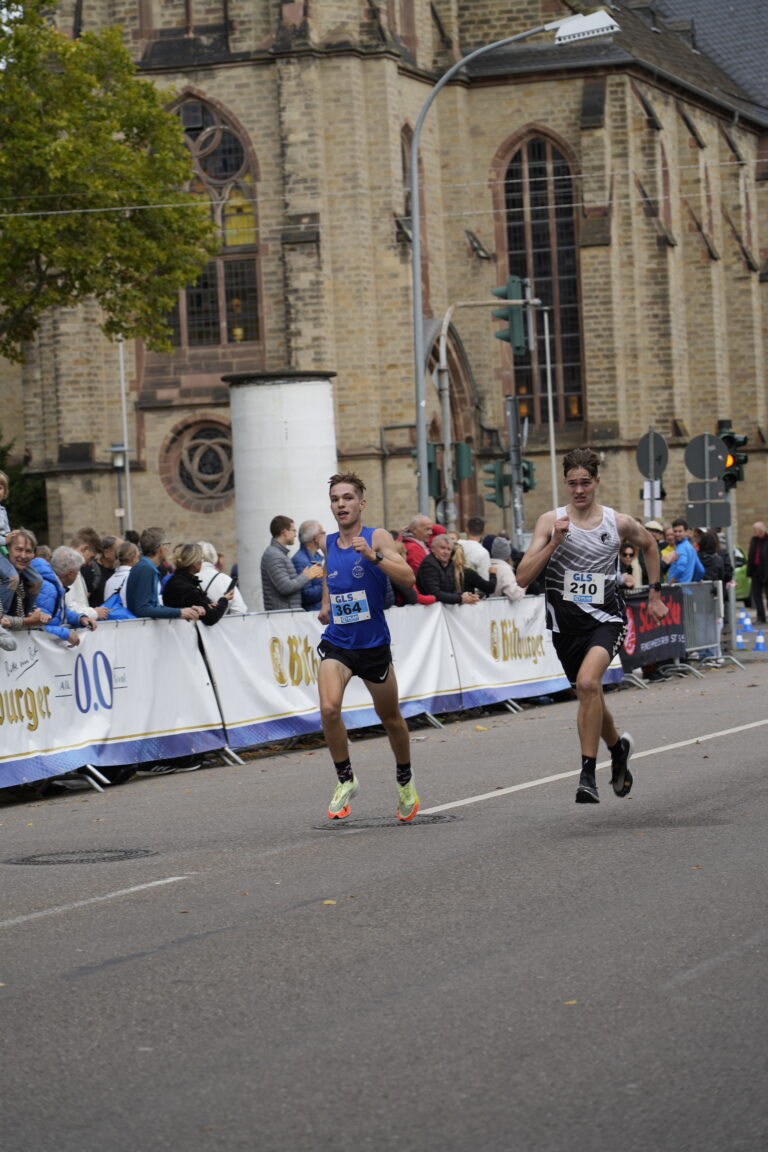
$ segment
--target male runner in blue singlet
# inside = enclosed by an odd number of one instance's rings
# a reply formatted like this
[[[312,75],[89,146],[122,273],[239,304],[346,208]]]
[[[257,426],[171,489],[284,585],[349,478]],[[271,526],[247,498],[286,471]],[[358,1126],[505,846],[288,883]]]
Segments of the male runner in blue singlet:
[[[528,585],[544,571],[547,623],[560,662],[578,697],[578,729],[581,747],[581,772],[575,799],[577,803],[599,803],[595,774],[600,735],[610,750],[612,765],[611,783],[616,796],[627,796],[634,781],[628,765],[635,746],[628,732],[619,736],[612,715],[605,705],[601,678],[622,644],[626,630],[624,602],[618,578],[620,541],[627,540],[644,553],[649,584],[648,613],[655,620],[661,620],[669,611],[661,598],[659,550],[653,536],[633,518],[595,502],[599,483],[599,456],[591,448],[576,448],[563,457],[563,470],[570,503],[542,515],[537,522],[530,545],[516,572],[518,583]]]
[[[419,800],[412,780],[409,731],[399,708],[398,690],[390,648],[390,635],[384,613],[384,601],[388,577],[400,584],[412,586],[416,577],[406,560],[396,551],[391,535],[385,529],[362,526],[365,486],[355,473],[334,474],[330,480],[330,507],[340,531],[327,535],[322,607],[318,617],[326,626],[318,650],[321,659],[318,680],[323,731],[339,779],[327,810],[330,819],[344,819],[350,814],[350,802],[360,786],[350,764],[347,733],[341,715],[344,692],[353,674],[365,681],[377,714],[386,730],[395,757],[398,796],[397,818],[409,822],[418,812]]]

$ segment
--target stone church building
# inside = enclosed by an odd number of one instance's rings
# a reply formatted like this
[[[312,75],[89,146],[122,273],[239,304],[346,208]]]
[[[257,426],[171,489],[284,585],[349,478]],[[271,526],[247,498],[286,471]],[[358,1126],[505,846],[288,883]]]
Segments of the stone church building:
[[[195,192],[208,200],[221,232],[221,252],[181,295],[172,319],[173,351],[163,355],[126,343],[125,361],[134,528],[161,523],[172,540],[208,538],[234,560],[234,502],[229,391],[221,377],[235,372],[332,371],[339,466],[356,470],[370,483],[370,520],[398,529],[416,510],[411,260],[411,214],[420,212],[428,438],[442,443],[441,404],[432,378],[442,317],[451,305],[484,300],[512,274],[529,279],[533,295],[550,306],[552,395],[556,452],[591,443],[602,452],[603,500],[642,516],[636,445],[651,426],[668,441],[664,518],[686,512],[686,441],[728,419],[749,437],[746,479],[735,491],[736,540],[747,542],[754,518],[768,518],[768,90],[756,94],[697,40],[697,24],[684,17],[715,0],[623,0],[608,6],[621,31],[611,38],[556,45],[551,33],[484,54],[441,91],[420,134],[420,204],[409,203],[410,144],[419,112],[435,83],[453,63],[477,48],[571,13],[559,0],[62,0],[55,20],[69,35],[119,23],[140,74],[165,89],[189,142]],[[46,479],[51,542],[57,543],[85,522],[114,532],[118,481],[110,446],[122,440],[118,349],[100,335],[96,310],[86,306],[47,316],[23,366],[2,365],[3,433]],[[452,441],[471,446],[471,474],[457,481],[458,527],[479,511],[496,530],[510,514],[484,501],[484,466],[506,453],[505,396],[516,395],[539,483],[524,499],[527,528],[551,502],[549,417],[541,315],[536,350],[513,356],[488,308],[458,308],[447,331]],[[281,476],[274,476],[274,513],[292,513],[280,500]]]

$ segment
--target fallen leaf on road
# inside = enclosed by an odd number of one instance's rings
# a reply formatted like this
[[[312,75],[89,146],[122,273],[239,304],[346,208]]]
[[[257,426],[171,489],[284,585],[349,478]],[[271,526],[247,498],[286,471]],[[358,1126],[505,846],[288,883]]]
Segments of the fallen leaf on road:
[[[328,899],[323,901],[324,906],[325,905],[334,905],[337,903],[336,900],[328,900]]]
[[[487,727],[480,725],[476,725],[475,727],[475,731],[487,731],[488,729]]]
[[[578,1003],[578,1001],[576,1000],[563,1001],[564,1005],[574,1005]]]

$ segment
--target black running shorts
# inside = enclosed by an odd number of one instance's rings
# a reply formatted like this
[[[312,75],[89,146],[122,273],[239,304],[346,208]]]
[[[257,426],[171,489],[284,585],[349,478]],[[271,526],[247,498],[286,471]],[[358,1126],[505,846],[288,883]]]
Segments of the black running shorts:
[[[619,650],[626,634],[626,623],[604,623],[589,631],[581,633],[552,632],[552,642],[567,677],[571,683],[575,684],[582,663],[588,651],[594,647],[601,647],[607,651],[612,659]]]
[[[351,670],[352,674],[364,680],[379,683],[385,682],[392,664],[391,645],[384,645],[367,648],[347,649],[337,646],[326,640],[321,640],[317,650],[321,660],[331,659],[339,662]]]

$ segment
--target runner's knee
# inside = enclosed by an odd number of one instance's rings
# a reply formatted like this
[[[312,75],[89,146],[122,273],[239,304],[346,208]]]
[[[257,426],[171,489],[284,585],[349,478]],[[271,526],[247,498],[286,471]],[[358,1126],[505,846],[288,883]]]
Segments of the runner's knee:
[[[334,700],[322,700],[320,706],[321,719],[324,726],[336,723],[341,719],[341,704]]]
[[[592,673],[581,671],[578,676],[575,685],[577,694],[580,700],[592,699],[598,695],[600,691],[600,679],[595,676]]]

